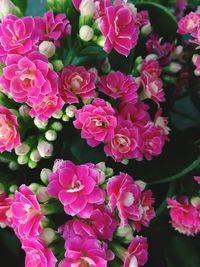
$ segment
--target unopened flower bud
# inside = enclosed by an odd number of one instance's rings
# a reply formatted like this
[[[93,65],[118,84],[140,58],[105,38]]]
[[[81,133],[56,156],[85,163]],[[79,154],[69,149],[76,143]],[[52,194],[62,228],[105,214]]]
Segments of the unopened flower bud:
[[[9,191],[12,193],[15,193],[16,190],[18,190],[18,186],[16,185],[12,185],[9,187]]]
[[[80,6],[80,12],[81,16],[86,16],[93,17],[95,10],[95,5],[93,0],[82,0]]]
[[[150,23],[149,23],[145,25],[141,28],[141,33],[146,36],[150,34],[152,31],[152,27]]]
[[[53,141],[57,139],[57,135],[56,131],[52,130],[48,130],[45,134],[45,138],[49,141]]]
[[[128,159],[124,158],[121,163],[125,165],[128,165],[129,161]]]
[[[195,196],[197,197],[192,197],[191,200],[191,204],[195,207],[200,207],[200,197],[199,197]]]
[[[52,129],[56,131],[61,131],[63,128],[62,123],[58,122],[54,122],[51,126]]]
[[[178,45],[175,50],[175,55],[180,56],[183,52],[183,46],[179,45]]]
[[[136,17],[137,14],[137,9],[134,4],[130,3],[127,3],[126,5],[132,12]]]
[[[19,111],[20,115],[24,118],[29,116],[29,114],[30,108],[26,105],[22,105],[19,109]]]
[[[49,184],[48,183],[48,178],[52,172],[50,169],[44,168],[43,168],[40,174],[40,178],[45,185]]]
[[[3,184],[4,183],[0,183],[0,194],[3,194],[5,192],[5,188]]]
[[[157,60],[158,56],[155,54],[148,54],[150,55],[146,56],[145,60],[147,61],[152,60]]]
[[[9,15],[14,14],[15,9],[15,5],[11,2],[13,1],[7,0],[0,0],[0,19],[1,19],[6,16]]]
[[[169,65],[169,70],[173,73],[178,73],[182,68],[181,64],[173,62]]]
[[[20,165],[24,165],[27,164],[29,159],[27,155],[22,155],[18,156],[18,159],[17,160]]]
[[[83,105],[87,105],[91,103],[93,99],[91,98],[85,98],[83,100],[82,98],[82,102],[85,104]]]
[[[37,148],[39,152],[41,157],[43,157],[43,158],[52,156],[53,152],[53,146],[52,144],[45,141],[40,141],[38,144]]]
[[[49,197],[47,190],[47,187],[40,186],[36,193],[36,194],[38,201],[43,203],[48,201],[50,199],[50,195]]]
[[[20,146],[15,147],[15,151],[16,155],[26,155],[30,150],[30,148],[27,144],[23,143],[19,145]]]
[[[62,70],[64,66],[63,62],[61,62],[63,61],[58,59],[53,61],[52,60],[52,64],[54,68],[54,70],[58,72]]]
[[[77,109],[74,105],[70,105],[66,108],[66,112],[65,110],[67,117],[72,118],[74,117],[77,110]]]
[[[80,39],[86,42],[90,41],[90,39],[91,41],[94,35],[94,32],[92,28],[91,27],[87,25],[84,25],[80,28],[79,33]]]
[[[56,119],[60,119],[61,118],[63,114],[62,110],[58,110],[60,111],[57,111],[51,116]]]
[[[33,151],[32,151],[30,155],[30,159],[34,162],[39,162],[41,158],[41,157],[38,150],[37,149]]]
[[[37,183],[33,183],[29,185],[30,190],[35,193],[36,193],[41,186],[41,185]]]
[[[128,224],[122,227],[121,226],[119,227],[118,228],[116,232],[116,235],[119,237],[123,238],[123,242],[126,243],[130,243],[133,239],[133,231],[130,225]]]
[[[18,168],[19,170],[19,164],[15,163],[17,162],[12,161],[10,162],[9,163],[9,169],[13,171],[17,170]]]
[[[65,122],[69,121],[69,117],[67,115],[63,115],[62,118],[63,121]]]
[[[146,183],[144,181],[140,180],[136,180],[135,182],[140,188],[142,192],[144,190],[146,186]]]
[[[48,244],[52,243],[54,240],[56,236],[55,231],[51,228],[44,228],[40,236],[40,239],[44,241]]]
[[[35,126],[40,129],[45,129],[48,124],[48,121],[44,122],[41,121],[37,118],[35,118],[34,121]]]
[[[31,169],[33,169],[37,167],[37,162],[36,161],[32,161],[31,158],[28,162],[28,167]]]
[[[48,58],[52,57],[55,53],[56,52],[56,48],[53,42],[47,41],[43,41],[39,46],[39,52],[44,55]]]

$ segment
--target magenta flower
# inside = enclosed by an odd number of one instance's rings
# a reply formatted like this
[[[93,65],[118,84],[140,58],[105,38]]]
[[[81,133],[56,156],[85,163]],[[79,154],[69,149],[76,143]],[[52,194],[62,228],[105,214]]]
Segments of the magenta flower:
[[[64,206],[65,212],[72,216],[77,215],[84,218],[89,218],[92,212],[94,204],[103,204],[105,197],[105,193],[102,189],[97,186],[98,180],[97,171],[95,165],[91,164],[85,164],[77,166],[70,161],[64,161],[58,168],[56,171],[51,174],[49,178],[48,191],[49,195],[53,197],[58,198]]]
[[[139,132],[138,128],[134,126],[132,122],[128,120],[122,120],[117,126],[115,129],[114,136],[110,143],[107,143],[104,148],[104,150],[107,156],[111,156],[115,161],[121,161],[124,159],[131,159],[141,157],[140,155],[141,153],[139,149],[139,145],[140,147],[142,142]]]
[[[58,75],[53,70],[48,67],[48,63],[47,58],[37,52],[33,52],[23,57],[19,55],[8,55],[6,61],[6,66],[3,71],[3,76],[0,81],[0,82],[5,90],[10,93],[15,101],[20,103],[28,101],[35,103],[39,103],[43,100],[46,95],[51,96],[56,94],[58,89]]]
[[[17,117],[12,114],[10,110],[5,107],[1,106],[0,107],[0,152],[9,151],[10,151],[15,147],[19,145],[20,145],[20,136],[17,130],[18,130],[19,126],[17,121]]]
[[[81,109],[76,112],[76,119],[74,123],[75,128],[80,129],[82,130],[81,134],[82,138],[86,139],[88,144],[89,145],[93,147],[97,146],[100,142],[108,142],[113,138],[114,134],[114,128],[115,128],[117,124],[117,120],[115,116],[114,117],[115,111],[111,106],[109,106],[103,99],[99,99],[99,98],[94,100],[91,104],[85,106]]]
[[[60,262],[59,267],[83,266],[91,266],[106,267],[107,265],[108,255],[106,254],[111,253],[107,250],[107,246],[104,242],[103,247],[100,242],[96,239],[94,239],[82,238],[78,236],[73,238],[72,238],[66,242],[66,246],[65,259]]]
[[[82,66],[66,65],[61,74],[60,87],[60,94],[62,98],[66,103],[70,104],[75,103],[79,103],[79,101],[78,96],[82,99],[87,98],[94,98],[95,96],[95,89],[94,91],[96,77],[95,73],[88,71],[83,67]]]
[[[107,193],[109,197],[109,207],[110,205],[112,212],[117,207],[121,221],[122,225],[124,225],[128,223],[128,219],[135,220],[139,220],[140,214],[140,212],[138,204],[140,199],[141,193],[140,187],[139,187],[129,175],[124,173],[120,173],[120,174],[109,179],[107,186]]]
[[[181,19],[178,24],[178,33],[183,34],[189,34],[187,33],[193,34],[197,30],[200,25],[200,15],[196,13],[192,12],[190,12],[190,13]]]
[[[32,103],[28,102],[28,103],[32,108],[30,111],[31,118],[32,117],[37,117],[39,120],[44,121],[48,120],[54,113],[61,110],[64,104],[64,103],[61,98],[55,95],[51,96],[45,96],[43,100],[39,103]]]
[[[46,247],[46,245],[41,241],[31,238],[33,239],[27,239],[23,240],[22,247],[26,254],[25,261],[25,266],[28,267],[36,266],[43,267],[54,267],[57,261],[50,248]]]
[[[44,41],[49,40],[54,42],[54,43],[58,48],[60,45],[60,40],[71,34],[71,26],[69,21],[65,14],[61,14],[61,13],[54,16],[53,12],[54,11],[50,10],[49,11],[45,13],[43,18],[41,17],[35,17],[35,23],[38,36],[39,34],[40,41]]]
[[[13,227],[17,235],[20,239],[31,238],[39,236],[41,230],[40,225],[41,220],[45,217],[41,214],[41,209],[36,197],[33,193],[27,186],[23,185],[21,185],[18,191],[15,192],[15,198],[12,204],[11,205],[12,227]]]
[[[168,208],[170,208],[170,214],[172,227],[179,232],[186,235],[192,235],[196,234],[200,232],[200,223],[199,212],[198,208],[197,208],[193,206],[189,203],[189,199],[187,197],[183,196],[178,199],[179,200],[167,198],[167,199]]]
[[[141,27],[145,25],[150,24],[149,14],[148,11],[144,10],[143,10],[137,13],[137,15],[136,20],[137,18],[137,24]]]
[[[138,38],[139,30],[137,23],[136,18],[132,11],[127,5],[120,2],[115,5],[117,6],[111,6],[107,7],[105,11],[105,15],[100,18],[100,22],[99,26],[101,31],[105,38],[104,50],[109,54],[113,48],[119,53],[128,56],[131,50],[136,46]]]
[[[2,50],[9,54],[25,54],[31,51],[33,51],[35,46],[38,41],[39,37],[36,33],[35,30],[35,25],[34,20],[32,17],[28,17],[18,18],[15,16],[10,15],[5,17],[2,21],[0,25],[0,41],[1,45],[0,54],[2,53],[1,50]]]
[[[123,102],[129,102],[136,103],[138,97],[137,92],[138,86],[136,82],[134,77],[131,75],[126,75],[122,73],[119,71],[115,72],[113,72],[105,76],[101,77],[100,81],[97,86],[101,92],[102,92],[111,97],[115,99],[119,99]]]
[[[179,18],[181,18],[182,17],[187,6],[188,2],[187,0],[176,0],[175,9],[175,15]]]
[[[125,260],[123,267],[127,267],[134,266],[140,267],[144,265],[147,262],[148,258],[148,248],[147,239],[141,236],[136,236],[131,243],[128,248],[128,255]]]
[[[8,197],[7,196],[4,192],[3,194],[0,194],[0,226],[3,227],[10,226],[11,228],[12,222],[12,221],[10,209],[11,205],[13,201],[13,199]]]
[[[199,185],[200,183],[200,176],[195,176],[194,179]]]

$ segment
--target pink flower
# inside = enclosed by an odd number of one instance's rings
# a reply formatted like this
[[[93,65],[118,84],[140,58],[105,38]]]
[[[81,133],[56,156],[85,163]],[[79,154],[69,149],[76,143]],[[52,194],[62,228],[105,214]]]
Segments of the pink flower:
[[[44,121],[48,120],[56,111],[60,111],[62,108],[64,104],[64,103],[61,98],[55,95],[51,96],[45,96],[43,100],[39,103],[32,103],[28,102],[28,103],[32,108],[30,111],[31,118],[32,117],[37,117],[39,120]]]
[[[21,185],[18,191],[15,192],[15,199],[12,204],[11,207],[11,213],[13,222],[12,225],[17,235],[20,239],[36,237],[39,236],[41,230],[40,225],[40,223],[44,216],[40,213],[41,209],[36,197],[33,193],[27,186],[23,185]]]
[[[96,77],[95,73],[86,70],[84,67],[80,66],[67,65],[63,70],[61,74],[60,87],[60,94],[62,98],[66,103],[70,104],[75,103],[79,103],[79,101],[78,96],[82,99],[87,98],[94,98],[95,96],[95,89],[94,91]]]
[[[113,48],[119,53],[128,56],[131,50],[136,46],[138,38],[139,30],[137,23],[136,18],[132,11],[127,5],[120,2],[115,5],[117,6],[111,6],[107,7],[105,11],[105,15],[100,18],[100,22],[99,26],[101,31],[105,38],[104,50],[109,54]]]
[[[115,72],[113,72],[105,76],[101,77],[100,81],[97,86],[101,92],[105,93],[106,95],[110,96],[115,99],[119,99],[123,102],[129,102],[136,103],[138,97],[137,92],[138,86],[136,82],[134,77],[131,75],[126,75],[119,71]]]
[[[9,151],[13,150],[12,149],[20,144],[20,136],[17,130],[18,130],[19,127],[16,116],[13,115],[6,107],[0,106],[0,152]]]
[[[100,98],[94,100],[91,104],[85,106],[81,109],[76,112],[76,119],[74,123],[75,128],[79,129],[83,129],[82,130],[81,134],[82,138],[87,139],[88,146],[89,145],[93,147],[97,146],[100,142],[108,142],[113,138],[114,134],[114,128],[116,127],[117,123],[116,117],[114,116],[115,112],[115,110],[110,106],[102,99],[98,99]]]
[[[36,52],[33,52],[23,57],[19,55],[8,55],[6,61],[6,66],[3,71],[3,76],[0,81],[4,89],[12,95],[13,99],[17,102],[24,102],[28,100],[34,103],[38,103],[42,101],[46,95],[51,96],[56,94],[58,89],[58,75],[52,70],[48,66],[48,60],[42,55]]]
[[[168,208],[170,208],[170,214],[172,227],[182,234],[191,235],[197,234],[200,230],[200,220],[199,213],[198,209],[191,205],[187,197],[183,196],[178,199],[179,200],[167,198],[167,199]]]
[[[70,161],[64,161],[55,172],[52,173],[49,178],[48,191],[49,195],[53,197],[58,198],[64,206],[65,212],[72,216],[77,215],[80,217],[87,218],[91,215],[93,208],[94,204],[103,204],[105,197],[105,193],[102,189],[97,186],[98,181],[98,177],[96,167],[92,164],[85,164],[77,166]]]
[[[128,223],[128,219],[134,220],[138,220],[140,215],[140,211],[138,205],[140,199],[141,193],[141,191],[139,187],[129,175],[124,173],[120,173],[120,175],[114,176],[113,177],[109,179],[107,186],[107,193],[109,197],[109,207],[110,205],[112,212],[117,207],[122,224],[123,225],[127,224]]]
[[[65,259],[60,262],[59,267],[83,266],[92,266],[105,267],[107,266],[107,262],[110,258],[108,254],[111,254],[111,252],[107,250],[107,246],[104,242],[103,246],[97,239],[92,239],[82,238],[78,236],[76,237],[72,238],[66,242],[66,246]]]
[[[3,50],[7,53],[12,54],[25,54],[31,51],[33,51],[36,44],[39,38],[35,31],[35,25],[34,20],[32,17],[28,17],[18,18],[16,16],[10,15],[5,17],[2,21],[0,25],[0,42],[2,47],[0,49],[0,53],[1,55],[1,50]]]
[[[162,109],[159,109],[156,114],[154,120],[155,126],[160,127],[160,129],[164,132],[162,133],[166,136],[166,140],[168,140],[168,137],[167,136],[169,135],[170,129],[168,126],[168,119],[167,117],[163,117],[161,116],[162,114]]]
[[[147,262],[148,258],[148,248],[147,239],[141,236],[136,236],[131,243],[128,248],[128,255],[125,260],[124,265],[123,267],[137,266],[138,267],[142,266]]]
[[[132,122],[128,120],[123,120],[119,123],[115,129],[114,136],[110,143],[107,143],[104,148],[104,150],[107,156],[111,156],[116,161],[121,161],[124,159],[131,159],[140,157],[141,151],[140,153],[139,146],[140,146],[142,141],[139,132],[138,128],[134,126]]]
[[[199,185],[200,183],[200,176],[195,176],[194,179]]]
[[[154,200],[152,196],[152,191],[150,190],[148,190],[143,192],[142,191],[141,195],[139,207],[140,207],[140,220],[138,221],[134,221],[133,226],[134,230],[135,228],[138,233],[141,229],[142,224],[143,226],[148,227],[150,223],[150,222],[155,216],[155,212],[153,207],[151,206],[154,204]]]
[[[120,118],[125,120],[129,120],[133,122],[132,123],[140,125],[144,125],[148,122],[150,121],[150,116],[148,112],[147,111],[149,110],[149,106],[146,104],[142,102],[139,102],[135,104],[129,103],[125,103],[120,106],[119,115]]]
[[[188,2],[187,0],[176,0],[175,9],[175,15],[179,18],[181,18],[182,17],[187,6]]]
[[[4,193],[2,194],[0,194],[0,225],[1,227],[10,226],[10,228],[12,224],[12,220],[10,212],[10,208],[13,201],[13,199],[12,198],[8,198],[6,194]]]
[[[181,19],[178,24],[178,33],[183,34],[194,33],[200,25],[200,15],[196,13],[192,12],[190,12],[190,13]]]
[[[195,70],[195,74],[199,76],[200,74],[200,55],[195,54],[193,57],[193,62],[196,68]]]
[[[61,14],[61,13],[54,16],[53,12],[54,11],[50,10],[49,11],[45,13],[43,18],[39,17],[35,17],[35,21],[37,32],[40,38],[40,41],[44,41],[48,40],[53,41],[56,46],[60,46],[60,40],[71,34],[71,27],[70,23],[65,14]]]
[[[22,247],[26,254],[25,261],[25,266],[28,267],[36,266],[43,267],[54,267],[57,261],[57,260],[50,249],[47,247],[46,246],[43,242],[36,239],[25,239],[24,241],[23,239]]]
[[[137,24],[141,27],[145,25],[150,24],[149,14],[148,11],[144,10],[142,11],[141,11],[137,13],[137,18],[136,16],[137,20]]]
[[[154,59],[149,59],[151,60],[143,60],[141,67],[141,76],[144,72],[147,73],[154,77],[159,77],[161,73],[161,69],[159,65],[159,62],[158,61]]]

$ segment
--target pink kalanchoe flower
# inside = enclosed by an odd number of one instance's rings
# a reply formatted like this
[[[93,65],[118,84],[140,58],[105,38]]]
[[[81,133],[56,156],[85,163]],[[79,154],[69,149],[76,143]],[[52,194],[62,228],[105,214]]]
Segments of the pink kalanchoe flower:
[[[149,110],[149,106],[146,104],[142,102],[139,102],[135,104],[129,103],[125,103],[120,106],[119,115],[120,118],[125,120],[129,120],[133,122],[132,123],[139,125],[144,125],[148,122],[150,121],[150,116],[148,112],[147,111]]]
[[[119,53],[128,56],[131,50],[136,46],[138,38],[139,30],[136,17],[133,13],[131,9],[126,4],[121,2],[117,2],[116,6],[111,6],[107,7],[105,11],[105,15],[100,18],[100,22],[99,26],[101,31],[105,38],[104,49],[109,54],[113,48]]]
[[[159,63],[158,61],[154,59],[149,59],[151,60],[143,60],[141,67],[141,74],[143,74],[145,72],[151,75],[151,76],[158,77],[160,76],[161,72],[161,66],[160,68]]]
[[[12,114],[11,111],[6,108],[7,107],[0,106],[0,152],[9,151],[13,150],[12,149],[20,144],[20,136],[17,130],[18,130],[19,126],[17,121],[17,117]]]
[[[40,41],[46,41],[48,40],[53,41],[55,45],[59,47],[60,45],[60,40],[71,34],[71,26],[69,21],[65,14],[61,14],[54,15],[53,11],[49,9],[49,11],[45,13],[43,17],[35,17],[35,21],[37,33],[40,37]]]
[[[124,173],[120,173],[120,174],[109,179],[107,186],[107,193],[109,197],[109,207],[110,205],[112,212],[117,207],[121,221],[122,225],[124,225],[128,223],[128,219],[135,220],[139,220],[140,214],[139,206],[138,206],[141,194],[141,192],[140,188],[129,175]]]
[[[60,97],[55,95],[53,96],[45,96],[43,100],[39,103],[32,103],[28,102],[28,103],[32,108],[30,111],[31,118],[32,117],[37,117],[39,120],[44,121],[48,120],[54,113],[61,110],[64,104],[64,103]]]
[[[25,54],[29,52],[34,50],[34,47],[38,41],[39,37],[36,33],[35,30],[35,23],[33,18],[32,17],[28,17],[18,18],[16,16],[10,15],[5,17],[2,21],[0,25],[0,44],[1,42],[0,55],[1,55],[3,51],[4,51],[9,54]]]
[[[199,212],[197,208],[193,206],[189,203],[189,199],[187,197],[183,196],[178,199],[179,200],[167,198],[168,209],[169,207],[170,209],[170,214],[172,227],[182,234],[191,235],[192,235],[196,234],[200,232],[200,221]]]
[[[127,267],[134,266],[140,267],[144,265],[147,262],[148,258],[148,248],[147,239],[141,236],[136,236],[131,243],[128,248],[128,254],[125,260],[123,267]]]
[[[87,98],[94,98],[95,96],[95,84],[96,76],[94,72],[87,71],[83,66],[66,65],[61,74],[60,86],[59,88],[60,96],[62,97],[63,101],[69,104],[75,103],[79,103],[79,101],[78,96],[82,99]]]
[[[141,153],[139,149],[139,146],[141,146],[142,142],[139,132],[138,128],[134,126],[132,122],[128,120],[122,120],[117,126],[115,129],[114,136],[111,142],[107,143],[104,148],[104,150],[107,156],[111,156],[115,161],[121,161],[124,159],[131,159],[141,157]]]
[[[102,99],[98,99],[100,98],[94,100],[91,104],[85,106],[81,109],[76,112],[76,119],[74,123],[75,128],[80,129],[82,130],[81,134],[82,138],[86,139],[88,144],[93,147],[97,146],[100,142],[108,142],[113,138],[114,134],[114,128],[115,128],[117,124],[117,120],[115,116],[114,117],[115,111],[111,106],[110,106]]]
[[[187,6],[188,2],[187,0],[176,0],[175,9],[175,15],[179,18],[181,18],[182,17]]]
[[[18,237],[21,239],[29,238],[38,237],[41,231],[40,224],[41,220],[45,217],[41,214],[41,209],[36,197],[33,193],[27,186],[23,185],[21,185],[18,191],[15,192],[15,198],[12,204],[11,204],[12,226],[14,229]]]
[[[97,86],[101,92],[105,93],[106,95],[110,96],[115,99],[119,99],[123,102],[129,102],[136,103],[138,98],[137,92],[138,86],[136,82],[134,77],[131,75],[126,75],[119,71],[115,72],[113,72],[105,76],[102,76]]]
[[[91,266],[106,267],[107,265],[107,261],[113,259],[113,254],[107,248],[107,246],[104,242],[103,246],[97,239],[93,239],[83,238],[76,236],[76,237],[69,239],[65,244],[66,251],[65,254],[65,259],[60,262],[59,267],[83,266]]]
[[[194,179],[199,185],[200,183],[200,176],[195,176]]]
[[[25,261],[25,266],[28,267],[36,266],[41,267],[54,267],[57,261],[57,260],[52,252],[50,248],[49,248],[41,241],[40,241],[36,238],[30,238],[32,239],[27,239],[23,240],[22,247],[26,254]]]
[[[15,101],[20,103],[28,101],[35,103],[39,103],[43,100],[46,95],[51,96],[56,94],[58,89],[58,75],[53,70],[49,68],[47,58],[37,52],[33,52],[23,57],[19,55],[8,55],[6,61],[6,66],[3,71],[3,75],[0,81],[1,84],[6,91],[10,93]]]
[[[178,33],[182,34],[186,34],[191,33],[189,34],[196,32],[196,31],[200,25],[200,14],[194,13],[195,12],[190,12],[190,13],[181,19],[178,24]]]
[[[159,109],[155,115],[154,121],[155,125],[155,126],[160,127],[160,129],[164,132],[162,133],[166,136],[166,140],[168,140],[168,137],[167,136],[169,135],[170,129],[168,126],[168,118],[166,117],[161,116],[162,114],[162,109]]]
[[[54,197],[59,199],[63,205],[66,213],[72,216],[77,215],[80,217],[87,218],[91,215],[93,208],[94,204],[102,204],[105,198],[105,194],[104,190],[98,187],[98,177],[97,172],[95,165],[91,164],[85,164],[77,166],[70,161],[64,161],[55,172],[52,173],[49,177],[48,192],[50,196]]]
[[[4,192],[3,194],[0,194],[0,226],[3,227],[10,226],[11,228],[12,222],[12,221],[10,209],[11,205],[13,201],[13,199],[8,197],[7,196]]]
[[[150,23],[149,15],[148,11],[144,10],[145,11],[141,11],[137,13],[137,18],[136,16],[137,20],[137,24],[141,27]]]

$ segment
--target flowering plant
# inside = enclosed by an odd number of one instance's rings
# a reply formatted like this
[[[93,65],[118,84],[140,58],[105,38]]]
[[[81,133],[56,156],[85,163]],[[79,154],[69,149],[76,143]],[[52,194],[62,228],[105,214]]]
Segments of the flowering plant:
[[[196,237],[200,231],[200,179],[198,174],[200,166],[199,145],[199,114],[200,36],[200,13],[197,1],[175,0],[164,1],[82,0],[22,0],[1,0],[0,5],[0,227],[0,242],[3,252],[14,257],[6,257],[7,266],[46,267],[122,266],[126,267],[157,266],[171,267],[175,266],[194,267],[200,265],[200,260],[196,251],[199,247]],[[188,256],[183,260],[183,252]]]

